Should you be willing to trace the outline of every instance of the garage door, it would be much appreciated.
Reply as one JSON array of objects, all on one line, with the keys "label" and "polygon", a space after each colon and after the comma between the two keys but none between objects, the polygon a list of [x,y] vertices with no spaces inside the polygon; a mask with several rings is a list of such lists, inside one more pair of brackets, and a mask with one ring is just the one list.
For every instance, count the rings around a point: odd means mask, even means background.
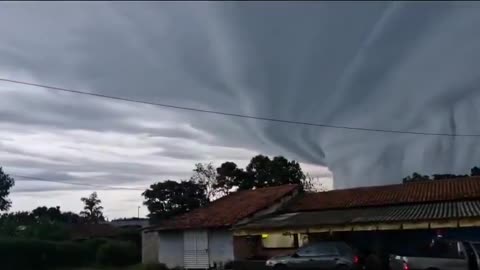
[{"label": "garage door", "polygon": [[208,235],[207,231],[203,230],[194,231],[184,231],[184,269],[209,269],[208,239]]}]

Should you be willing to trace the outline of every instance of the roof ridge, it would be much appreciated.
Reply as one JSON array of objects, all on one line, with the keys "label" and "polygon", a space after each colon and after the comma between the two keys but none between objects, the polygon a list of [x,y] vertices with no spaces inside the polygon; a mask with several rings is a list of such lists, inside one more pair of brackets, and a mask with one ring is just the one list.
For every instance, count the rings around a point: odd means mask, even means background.
[{"label": "roof ridge", "polygon": [[403,187],[411,185],[433,185],[437,183],[443,182],[460,181],[474,181],[472,180],[480,181],[480,176],[471,176],[467,177],[452,178],[442,179],[420,181],[417,181],[405,183],[400,183],[384,185],[363,186],[359,187],[345,188],[336,189],[324,191],[308,193],[311,194],[321,194],[339,191],[359,190],[366,189],[381,188],[394,187],[398,186],[399,187]]}]

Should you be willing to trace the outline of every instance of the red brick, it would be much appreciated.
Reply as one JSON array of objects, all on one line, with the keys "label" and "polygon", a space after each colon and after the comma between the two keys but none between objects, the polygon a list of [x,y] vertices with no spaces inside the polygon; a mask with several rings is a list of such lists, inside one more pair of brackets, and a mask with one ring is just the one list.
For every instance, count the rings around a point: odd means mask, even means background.
[{"label": "red brick", "polygon": [[304,194],[289,205],[287,211],[309,211],[346,208],[389,205],[431,202],[476,199],[480,198],[480,177],[471,177],[442,180],[436,180],[421,182],[415,182],[404,184],[356,188]]},{"label": "red brick", "polygon": [[281,186],[271,187],[245,191],[238,191],[212,202],[207,206],[173,218],[164,222],[155,228],[160,230],[204,228],[227,227],[231,226],[243,219],[251,216],[261,210],[265,209],[298,189],[298,185],[283,185]]}]

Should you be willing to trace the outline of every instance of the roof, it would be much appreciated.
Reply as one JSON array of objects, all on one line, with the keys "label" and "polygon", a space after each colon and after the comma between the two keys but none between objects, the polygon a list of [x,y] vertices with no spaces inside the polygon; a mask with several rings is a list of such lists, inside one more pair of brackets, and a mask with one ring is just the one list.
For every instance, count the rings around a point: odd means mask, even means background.
[{"label": "roof", "polygon": [[287,212],[309,211],[361,207],[392,205],[405,204],[450,201],[474,199],[480,199],[480,177],[469,177],[444,180],[436,180],[421,182],[415,182],[402,184],[346,189],[315,193],[308,193],[304,194],[298,198],[287,207]]},{"label": "roof", "polygon": [[194,210],[185,214],[175,217],[164,222],[157,226],[149,228],[151,230],[163,230],[186,229],[201,228],[230,227],[243,219],[247,218],[279,201],[283,198],[293,193],[298,189],[298,185],[283,185],[274,187],[261,188],[253,190],[235,192],[230,194],[210,203],[208,206]]},{"label": "roof", "polygon": [[246,225],[239,229],[267,229],[305,227],[329,225],[345,225],[382,222],[417,221],[459,218],[463,218],[480,217],[480,199],[473,201],[441,202],[407,205],[402,205],[348,209],[316,211],[312,212],[302,212],[288,213],[261,218]]}]

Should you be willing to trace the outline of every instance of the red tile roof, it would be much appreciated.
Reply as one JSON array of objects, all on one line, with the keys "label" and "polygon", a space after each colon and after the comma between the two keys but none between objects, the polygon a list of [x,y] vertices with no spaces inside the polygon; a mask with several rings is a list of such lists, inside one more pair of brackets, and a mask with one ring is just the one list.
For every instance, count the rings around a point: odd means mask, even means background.
[{"label": "red tile roof", "polygon": [[292,194],[298,189],[298,185],[281,185],[283,186],[260,188],[255,190],[241,191],[236,192],[212,202],[207,206],[173,218],[160,224],[160,225],[148,229],[159,230],[184,229],[223,227],[228,227],[233,225],[243,219],[251,216],[256,213],[269,207],[288,195]]},{"label": "red tile roof", "polygon": [[366,187],[347,189],[305,194],[296,199],[287,207],[287,211],[293,212],[298,211],[309,211],[331,209],[360,207],[402,204],[461,200],[476,199],[480,198],[480,177],[470,177],[468,178],[441,180],[434,180],[426,182],[415,182],[411,183],[382,186]]}]

